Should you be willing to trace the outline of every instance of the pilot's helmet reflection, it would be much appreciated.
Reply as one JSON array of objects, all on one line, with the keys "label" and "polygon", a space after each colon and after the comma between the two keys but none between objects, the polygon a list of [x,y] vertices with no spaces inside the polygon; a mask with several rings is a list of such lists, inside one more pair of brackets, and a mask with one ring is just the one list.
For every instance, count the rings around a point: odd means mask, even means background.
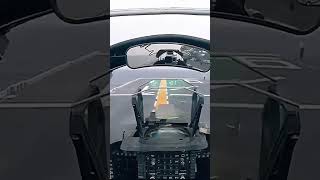
[{"label": "pilot's helmet reflection", "polygon": [[172,64],[173,62],[173,58],[170,56],[166,56],[164,61],[165,61],[166,64]]}]

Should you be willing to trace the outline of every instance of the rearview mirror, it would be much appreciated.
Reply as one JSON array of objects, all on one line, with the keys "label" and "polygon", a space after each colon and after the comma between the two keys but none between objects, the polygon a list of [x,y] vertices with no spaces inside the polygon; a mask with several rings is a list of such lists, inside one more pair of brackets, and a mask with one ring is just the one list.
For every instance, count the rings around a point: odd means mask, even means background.
[{"label": "rearview mirror", "polygon": [[210,70],[210,55],[208,51],[204,49],[198,47],[194,47],[189,45],[179,44],[174,44],[166,43],[168,44],[160,43],[153,43],[151,44],[143,44],[139,45],[129,48],[126,54],[127,58],[127,65],[131,68],[135,69],[138,68],[154,66],[174,66],[193,69],[203,72],[206,72]]},{"label": "rearview mirror", "polygon": [[302,35],[307,34],[312,32],[319,27],[320,19],[320,0],[288,0],[284,1],[274,0],[258,0],[260,1],[252,0],[212,0],[211,2],[212,10],[211,14],[214,16],[221,17],[233,20],[239,20],[262,25],[270,27],[291,33]]},{"label": "rearview mirror", "polygon": [[83,23],[90,22],[107,19],[109,11],[109,6],[108,1],[104,0],[51,0],[52,6],[56,14],[63,20],[70,23]]},{"label": "rearview mirror", "polygon": [[296,0],[301,4],[307,6],[320,6],[320,1],[318,0]]}]

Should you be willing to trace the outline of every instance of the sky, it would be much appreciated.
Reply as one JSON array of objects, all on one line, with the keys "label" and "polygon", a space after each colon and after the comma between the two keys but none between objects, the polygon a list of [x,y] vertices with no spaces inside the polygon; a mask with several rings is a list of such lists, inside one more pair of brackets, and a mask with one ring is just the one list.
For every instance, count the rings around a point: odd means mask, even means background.
[{"label": "sky", "polygon": [[162,34],[179,34],[193,36],[210,40],[210,16],[202,16],[180,15],[150,15],[148,16],[137,16],[115,17],[111,18],[110,23],[110,44],[112,45],[119,42],[130,39],[140,37],[151,35]]},{"label": "sky", "polygon": [[[115,17],[111,18],[110,23],[110,43],[111,45],[122,41],[130,39],[149,35],[164,34],[180,34],[193,36],[202,38],[210,40],[210,16],[179,15],[153,15],[151,16],[142,16],[120,17]],[[111,10],[118,9],[150,8],[173,7],[196,8],[201,8],[210,9],[210,1],[208,0],[138,0],[111,0],[110,4],[111,6]]]}]

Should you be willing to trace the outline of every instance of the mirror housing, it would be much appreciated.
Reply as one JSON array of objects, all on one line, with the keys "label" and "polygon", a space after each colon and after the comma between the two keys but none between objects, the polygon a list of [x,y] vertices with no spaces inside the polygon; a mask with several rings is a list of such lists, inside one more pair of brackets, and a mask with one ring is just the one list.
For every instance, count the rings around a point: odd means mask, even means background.
[{"label": "mirror housing", "polygon": [[110,10],[108,1],[102,0],[51,0],[51,4],[54,11],[57,16],[64,21],[69,23],[76,24],[87,23],[102,20],[108,19],[109,17],[109,12]]},{"label": "mirror housing", "polygon": [[320,6],[320,1],[318,0],[298,0],[296,1],[302,5],[307,6]]},{"label": "mirror housing", "polygon": [[239,21],[251,23],[273,28],[290,33],[298,35],[305,35],[310,33],[317,29],[320,25],[320,7],[316,6],[316,4],[308,6],[302,3],[309,0],[296,0],[288,1],[284,2],[276,0],[263,0],[259,1],[251,0],[212,0],[211,3],[211,17],[214,17]]}]

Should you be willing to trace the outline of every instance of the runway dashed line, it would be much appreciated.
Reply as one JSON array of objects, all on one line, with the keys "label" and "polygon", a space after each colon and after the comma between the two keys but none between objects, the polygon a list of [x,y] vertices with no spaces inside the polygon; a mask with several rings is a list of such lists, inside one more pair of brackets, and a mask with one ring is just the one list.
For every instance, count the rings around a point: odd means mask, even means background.
[{"label": "runway dashed line", "polygon": [[153,112],[155,112],[155,110],[160,106],[158,105],[165,104],[169,104],[168,98],[167,85],[167,80],[161,80],[160,82],[159,89],[157,93],[156,99],[155,100]]}]

